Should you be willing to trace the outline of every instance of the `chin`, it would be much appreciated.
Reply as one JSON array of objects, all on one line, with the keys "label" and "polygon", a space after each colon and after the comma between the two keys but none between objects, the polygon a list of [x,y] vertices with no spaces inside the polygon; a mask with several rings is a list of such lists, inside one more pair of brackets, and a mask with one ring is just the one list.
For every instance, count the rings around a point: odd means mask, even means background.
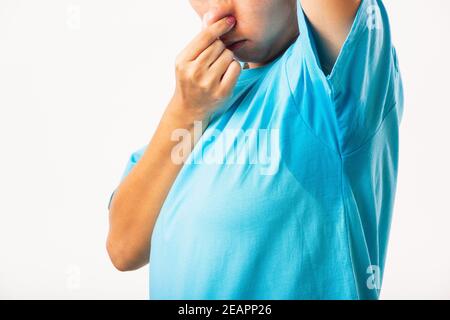
[{"label": "chin", "polygon": [[245,46],[240,49],[236,50],[234,53],[234,55],[238,60],[242,62],[253,63],[263,63],[265,59],[264,58],[261,54],[263,51]]},{"label": "chin", "polygon": [[239,54],[235,54],[236,59],[240,61],[240,62],[247,63],[258,64],[262,65],[266,64],[263,62],[266,60],[262,60],[255,56],[255,55],[240,53]]}]

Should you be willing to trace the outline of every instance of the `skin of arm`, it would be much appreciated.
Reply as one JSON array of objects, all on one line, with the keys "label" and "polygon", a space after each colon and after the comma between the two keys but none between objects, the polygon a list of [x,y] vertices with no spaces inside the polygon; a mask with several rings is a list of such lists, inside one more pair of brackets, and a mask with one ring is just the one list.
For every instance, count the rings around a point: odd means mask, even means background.
[{"label": "skin of arm", "polygon": [[114,266],[121,271],[128,271],[135,270],[147,264],[149,259],[150,237],[159,212],[172,185],[183,164],[177,164],[171,160],[171,152],[179,142],[170,140],[171,135],[174,130],[181,129],[188,130],[192,138],[191,145],[195,145],[193,121],[189,121],[187,117],[181,114],[177,115],[172,109],[176,109],[177,102],[171,101],[161,119],[158,127],[152,139],[141,158],[115,191],[110,205],[110,228],[107,241],[107,250]]},{"label": "skin of arm", "polygon": [[301,0],[302,6],[306,16],[312,27],[321,64],[323,69],[326,74],[330,73],[338,57],[340,51],[347,37],[350,30],[357,11],[362,0]]}]

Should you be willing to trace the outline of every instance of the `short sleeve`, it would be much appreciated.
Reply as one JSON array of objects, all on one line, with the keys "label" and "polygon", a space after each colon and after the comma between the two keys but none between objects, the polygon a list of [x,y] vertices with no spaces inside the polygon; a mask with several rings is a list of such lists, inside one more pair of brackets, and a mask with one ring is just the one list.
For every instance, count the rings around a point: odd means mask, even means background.
[{"label": "short sleeve", "polygon": [[130,172],[140,159],[145,151],[146,150],[146,146],[145,146],[133,152],[130,156],[126,165],[123,173],[122,174],[121,180],[123,180]]},{"label": "short sleeve", "polygon": [[362,0],[357,12],[350,31],[342,47],[331,73],[327,76],[323,73],[318,56],[311,27],[303,11],[299,0],[297,0],[297,12],[300,34],[298,42],[293,46],[290,60],[291,64],[288,75],[290,81],[292,93],[299,105],[299,110],[305,120],[318,135],[329,135],[324,139],[336,145],[343,154],[352,152],[360,147],[372,138],[390,112],[397,112],[398,121],[400,121],[403,103],[403,90],[398,65],[396,53],[392,44],[388,15],[381,0]]},{"label": "short sleeve", "polygon": [[[124,170],[122,174],[121,181],[127,176],[142,156],[145,151],[147,146],[145,146],[133,152],[128,159]],[[116,190],[114,190],[111,195],[108,204],[108,211],[110,208],[111,202],[113,197]]]}]

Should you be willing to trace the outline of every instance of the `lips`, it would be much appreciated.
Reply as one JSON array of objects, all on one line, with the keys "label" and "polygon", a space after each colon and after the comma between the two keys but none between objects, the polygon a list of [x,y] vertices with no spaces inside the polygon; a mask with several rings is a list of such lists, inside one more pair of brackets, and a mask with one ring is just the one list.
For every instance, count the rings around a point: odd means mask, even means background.
[{"label": "lips", "polygon": [[225,46],[228,47],[226,48],[232,50],[241,46],[246,40],[236,40],[238,41],[233,41],[225,42]]},{"label": "lips", "polygon": [[225,46],[229,46],[237,42],[238,42],[243,40],[223,40],[225,45]]},{"label": "lips", "polygon": [[245,40],[243,39],[228,39],[225,37],[226,38],[221,38],[221,39],[225,45],[225,46],[229,46],[237,42]]}]

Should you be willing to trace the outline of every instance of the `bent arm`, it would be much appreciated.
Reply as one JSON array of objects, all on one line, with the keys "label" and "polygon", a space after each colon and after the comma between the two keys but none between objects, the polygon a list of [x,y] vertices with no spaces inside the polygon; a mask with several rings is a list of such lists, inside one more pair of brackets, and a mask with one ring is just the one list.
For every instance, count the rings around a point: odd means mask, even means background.
[{"label": "bent arm", "polygon": [[[185,160],[198,138],[194,133],[194,119],[189,119],[185,114],[179,114],[174,110],[180,110],[176,101],[172,100],[165,112],[148,146],[140,159],[114,192],[110,203],[109,218],[110,227],[107,240],[107,251],[114,266],[121,271],[128,271],[135,270],[147,264],[149,260],[151,235],[157,218],[169,191],[183,165],[183,161],[173,161],[172,154],[175,147],[180,147],[180,142],[171,140],[172,133],[178,129],[189,133],[183,143],[187,143],[189,148],[182,148],[186,153],[182,156],[181,160]],[[207,121],[203,121],[204,128]]]}]

